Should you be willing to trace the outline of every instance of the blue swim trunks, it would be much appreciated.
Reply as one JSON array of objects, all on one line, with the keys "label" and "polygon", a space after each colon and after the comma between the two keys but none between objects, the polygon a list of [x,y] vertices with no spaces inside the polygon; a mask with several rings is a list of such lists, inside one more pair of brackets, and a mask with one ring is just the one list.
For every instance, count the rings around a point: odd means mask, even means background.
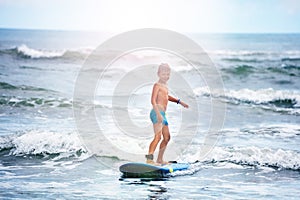
[{"label": "blue swim trunks", "polygon": [[[150,113],[150,118],[153,124],[156,124],[158,122],[156,113],[154,109],[152,109]],[[160,113],[162,116],[163,117],[162,124],[168,126],[168,122],[166,118],[166,115],[164,111],[160,111]]]}]

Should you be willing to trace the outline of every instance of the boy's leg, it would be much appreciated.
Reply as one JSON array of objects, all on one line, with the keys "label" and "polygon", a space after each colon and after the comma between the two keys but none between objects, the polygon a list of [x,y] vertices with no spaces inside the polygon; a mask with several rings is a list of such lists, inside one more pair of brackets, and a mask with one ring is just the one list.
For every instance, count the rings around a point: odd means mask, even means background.
[{"label": "boy's leg", "polygon": [[163,156],[168,143],[170,139],[170,135],[168,126],[166,125],[164,125],[162,129],[163,140],[162,141],[160,145],[159,154],[158,153],[157,163],[159,163],[163,164],[164,160],[163,162]]},{"label": "boy's leg", "polygon": [[[157,124],[153,124],[154,132],[155,136],[154,134],[154,138],[150,144],[148,153],[148,157],[150,155],[153,155],[156,148],[158,144],[161,139],[162,131],[162,124],[160,123],[155,123]],[[148,158],[147,161],[148,163]]]}]

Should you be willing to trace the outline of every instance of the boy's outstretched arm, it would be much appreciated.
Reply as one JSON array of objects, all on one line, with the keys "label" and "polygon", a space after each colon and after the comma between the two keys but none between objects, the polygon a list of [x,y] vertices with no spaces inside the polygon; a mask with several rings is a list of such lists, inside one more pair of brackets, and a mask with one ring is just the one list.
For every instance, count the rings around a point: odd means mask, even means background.
[{"label": "boy's outstretched arm", "polygon": [[172,102],[174,102],[178,104],[181,104],[183,107],[188,108],[189,106],[185,103],[179,99],[173,97],[169,95],[168,96],[168,100]]}]

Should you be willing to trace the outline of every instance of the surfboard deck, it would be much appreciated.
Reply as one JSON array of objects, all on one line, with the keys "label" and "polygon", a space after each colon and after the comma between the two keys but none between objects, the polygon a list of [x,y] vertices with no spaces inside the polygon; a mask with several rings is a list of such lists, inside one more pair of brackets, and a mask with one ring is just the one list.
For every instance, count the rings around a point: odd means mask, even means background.
[{"label": "surfboard deck", "polygon": [[172,163],[165,165],[160,166],[143,163],[138,163],[130,162],[132,163],[127,163],[120,166],[119,169],[121,173],[122,171],[122,177],[127,178],[162,178],[169,177],[172,173],[176,171],[187,170],[190,166],[190,164],[186,163]]}]

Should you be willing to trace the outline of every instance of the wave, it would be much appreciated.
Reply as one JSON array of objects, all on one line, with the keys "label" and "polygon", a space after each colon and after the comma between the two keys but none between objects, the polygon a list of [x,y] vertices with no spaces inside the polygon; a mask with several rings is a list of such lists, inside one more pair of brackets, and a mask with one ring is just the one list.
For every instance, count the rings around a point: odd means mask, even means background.
[{"label": "wave", "polygon": [[269,67],[267,64],[264,68],[264,66],[253,64],[249,65],[249,63],[242,63],[228,67],[221,68],[222,71],[229,74],[236,75],[249,75],[253,73],[261,74],[266,73],[274,73],[282,75],[295,76],[300,76],[300,66],[296,64],[286,63],[279,63],[274,66],[274,65]]},{"label": "wave", "polygon": [[4,105],[14,107],[45,107],[43,106],[50,107],[72,107],[72,100],[64,98],[59,97],[53,98],[32,97],[28,98],[22,97],[8,96],[1,96],[0,99],[0,105]]},{"label": "wave", "polygon": [[28,66],[19,66],[20,69],[25,69],[38,70],[42,71],[43,69],[38,67]]},{"label": "wave", "polygon": [[227,50],[218,50],[216,51],[212,51],[209,55],[214,55],[220,58],[220,60],[231,63],[248,63],[259,64],[266,63],[270,64],[271,63],[288,64],[294,63],[299,63],[300,59],[300,51],[249,51],[239,50],[235,51]]},{"label": "wave", "polygon": [[272,55],[278,52],[266,51],[258,51],[252,50],[254,51],[248,50],[217,50],[213,50],[215,51],[210,51],[207,53],[212,55],[229,56],[253,56],[268,55]]},{"label": "wave", "polygon": [[21,90],[36,91],[46,91],[50,92],[49,91],[53,92],[55,91],[43,88],[36,87],[23,85],[17,86],[4,82],[0,82],[0,89],[9,90]]},{"label": "wave", "polygon": [[231,62],[235,62],[252,63],[257,63],[270,62],[274,61],[289,62],[296,62],[300,61],[300,57],[284,57],[280,59],[280,57],[283,55],[279,54],[277,56],[275,55],[272,57],[255,58],[239,57],[228,57],[222,58],[220,59],[226,61]]},{"label": "wave", "polygon": [[[220,168],[227,168],[228,166],[231,168],[240,168],[240,166],[247,167],[252,167],[260,169],[269,168],[276,170],[291,170],[300,171],[300,153],[295,151],[286,150],[280,149],[260,148],[253,146],[248,147],[215,147],[211,153],[203,160],[200,161],[196,160],[200,157],[197,153],[195,154],[189,154],[185,155],[185,159],[178,162],[187,162],[192,163],[190,168],[188,170],[180,171],[173,173],[172,172],[172,176],[191,175],[204,168],[211,166]],[[233,166],[233,164],[237,166]]]},{"label": "wave", "polygon": [[[93,107],[100,108],[111,109],[111,106],[98,101],[94,101],[93,104],[82,102],[76,102],[73,106],[73,99],[69,98],[57,97],[31,97],[25,98],[27,97],[11,96],[6,96],[2,95],[1,97],[0,95],[0,106],[19,107],[30,107],[37,108],[41,107],[60,108],[71,108],[74,106],[78,106],[87,109],[89,109]],[[127,109],[124,107],[119,107],[119,109]]]},{"label": "wave", "polygon": [[283,75],[294,76],[300,76],[300,66],[292,65],[282,65],[282,67],[269,67],[267,68],[267,72],[275,73]]},{"label": "wave", "polygon": [[300,61],[300,57],[291,58],[287,57],[289,58],[282,58],[281,61]]},{"label": "wave", "polygon": [[283,65],[283,68],[286,69],[290,69],[295,70],[293,69],[297,70],[300,70],[300,66],[292,65]]},{"label": "wave", "polygon": [[30,48],[26,45],[24,44],[22,45],[8,49],[4,49],[0,50],[0,53],[5,54],[15,55],[16,56],[25,59],[47,59],[60,58],[73,59],[77,58],[78,59],[82,59],[84,58],[93,51],[93,49],[88,47],[86,48],[71,49],[65,50],[45,50]]},{"label": "wave", "polygon": [[0,151],[2,156],[29,156],[27,155],[38,156],[48,158],[66,158],[79,157],[84,154],[87,154],[87,152],[81,143],[78,137],[75,133],[62,133],[42,131],[32,131],[25,132],[12,135],[0,136]]},{"label": "wave", "polygon": [[275,90],[271,88],[266,89],[252,90],[248,89],[234,90],[226,90],[224,94],[221,94],[217,91],[210,91],[208,87],[199,87],[194,90],[196,95],[218,98],[226,102],[234,104],[249,104],[259,106],[264,109],[270,110],[278,112],[284,112],[290,114],[300,115],[300,93],[296,91],[282,90]]},{"label": "wave", "polygon": [[[223,57],[222,60],[233,62],[262,62],[266,60],[275,60],[273,59],[284,61],[300,61],[300,51],[270,51],[248,50],[214,50],[212,51],[207,51],[208,55],[219,56]],[[42,49],[38,49],[29,47],[25,44],[24,44],[8,49],[1,49],[0,54],[10,54],[15,55],[22,58],[33,59],[38,59],[45,58],[43,59],[62,58],[84,58],[88,55],[92,53],[95,48],[91,47],[82,47],[70,49],[52,50]],[[150,55],[142,55],[142,57],[146,57]]]},{"label": "wave", "polygon": [[222,71],[236,75],[248,75],[255,72],[255,68],[253,66],[247,65],[238,65],[238,66],[230,68],[223,68]]},{"label": "wave", "polygon": [[277,55],[286,56],[288,59],[289,57],[294,58],[300,56],[300,51],[297,50],[293,51],[288,50],[284,51],[273,51],[255,50],[212,50],[214,51],[210,51],[206,52],[210,55],[227,56],[241,56],[245,57],[256,56],[279,56]]},{"label": "wave", "polygon": [[63,55],[65,53],[63,52],[48,51],[42,50],[38,50],[30,48],[25,45],[21,45],[21,46],[15,48],[16,51],[19,56],[26,58],[50,58],[59,57]]},{"label": "wave", "polygon": [[260,148],[253,146],[251,147],[233,147],[221,148],[219,147],[214,149],[213,151],[207,159],[207,161],[214,162],[219,162],[217,163],[224,162],[233,163],[239,165],[245,165],[259,167],[269,167],[279,169],[300,170],[300,156],[299,152],[288,150],[278,149]]},{"label": "wave", "polygon": [[264,60],[254,59],[240,58],[224,58],[221,60],[232,62],[238,62],[253,63],[259,63],[264,62]]}]

